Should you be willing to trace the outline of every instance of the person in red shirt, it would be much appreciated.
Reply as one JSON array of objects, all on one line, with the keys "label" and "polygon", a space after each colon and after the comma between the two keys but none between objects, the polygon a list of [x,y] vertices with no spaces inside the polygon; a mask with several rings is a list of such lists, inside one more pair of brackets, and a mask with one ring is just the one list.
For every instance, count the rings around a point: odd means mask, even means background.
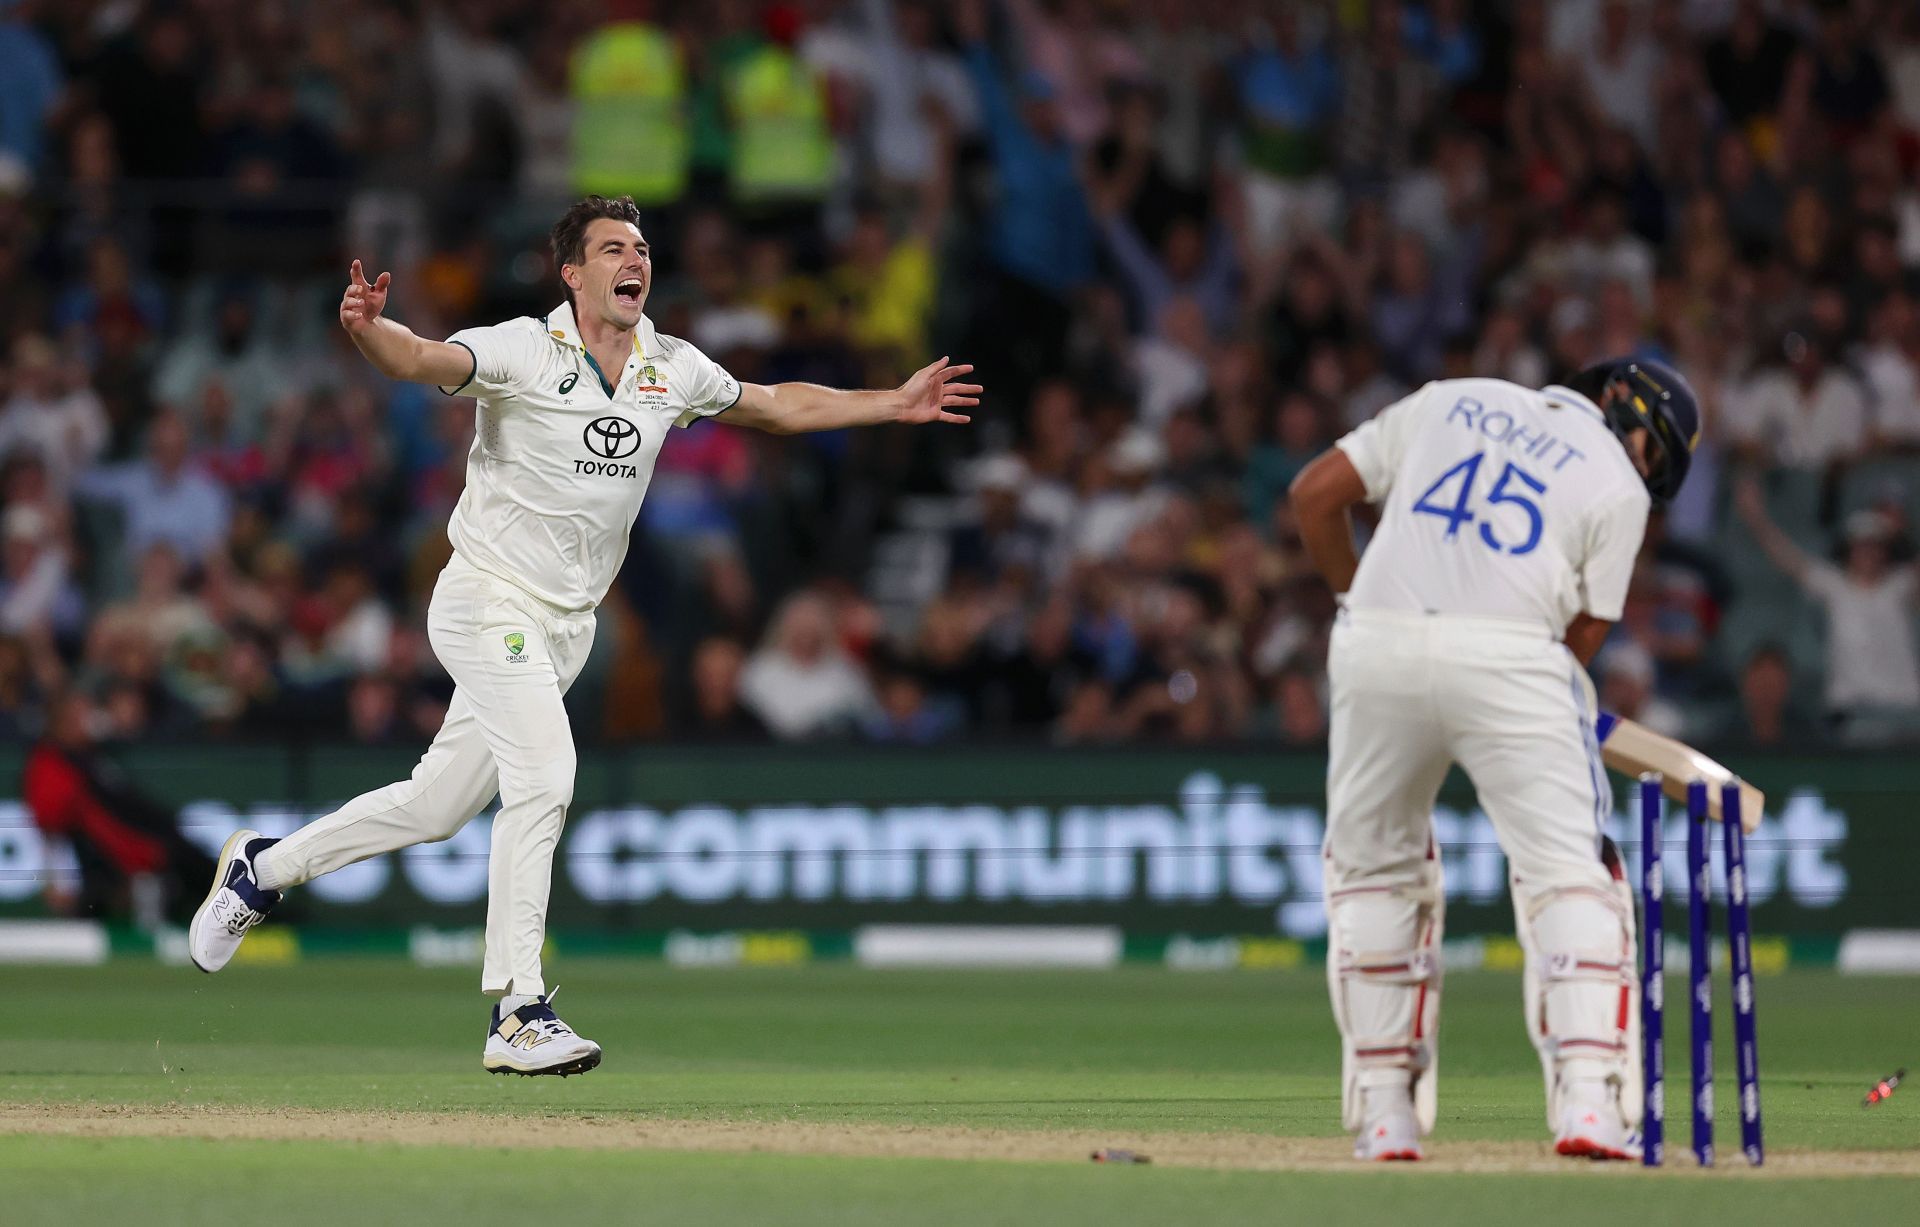
[{"label": "person in red shirt", "polygon": [[196,896],[193,885],[211,873],[212,860],[180,835],[174,813],[137,790],[113,763],[98,754],[92,730],[93,706],[86,694],[75,691],[58,696],[51,704],[47,730],[27,756],[21,787],[28,811],[49,845],[48,864],[55,863],[57,846],[70,849],[81,873],[77,891],[49,873],[46,888],[50,909],[59,913],[133,917],[144,922],[156,921],[161,910],[177,918],[189,912]]}]

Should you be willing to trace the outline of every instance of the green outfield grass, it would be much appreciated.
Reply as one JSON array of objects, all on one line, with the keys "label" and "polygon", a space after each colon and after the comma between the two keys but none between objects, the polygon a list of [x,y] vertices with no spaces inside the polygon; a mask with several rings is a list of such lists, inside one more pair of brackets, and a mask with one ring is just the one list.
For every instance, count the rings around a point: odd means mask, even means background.
[{"label": "green outfield grass", "polygon": [[[426,971],[396,962],[318,961],[287,968],[238,967],[217,977],[134,962],[11,975],[19,1000],[30,1005],[32,1039],[0,1053],[0,1106],[14,1105],[14,1135],[0,1137],[0,1222],[186,1222],[269,1209],[271,1221],[524,1223],[530,1213],[577,1222],[858,1223],[1372,1221],[1402,1210],[1425,1222],[1508,1221],[1531,1194],[1591,1190],[1557,1204],[1554,1223],[1698,1221],[1722,1213],[1760,1221],[1909,1217],[1920,1181],[1903,1177],[1666,1179],[1568,1164],[1566,1175],[1211,1171],[841,1155],[777,1155],[137,1137],[63,1137],[24,1132],[19,1104],[135,1105],[428,1113],[501,1113],[503,1130],[536,1130],[556,1114],[600,1121],[774,1122],[1110,1133],[1116,1146],[1141,1133],[1336,1136],[1335,1041],[1318,972],[1208,974],[1146,969],[1076,973],[874,972],[847,966],[712,971],[577,960],[561,968],[563,1014],[609,1052],[600,1071],[570,1080],[488,1078],[477,1064],[487,1011],[470,972]],[[1759,1019],[1769,1142],[1776,1149],[1910,1152],[1920,1147],[1920,1089],[1864,1112],[1859,1098],[1875,1078],[1915,1061],[1920,982],[1801,971],[1762,979]],[[1520,1029],[1517,976],[1477,972],[1448,977],[1438,1154],[1545,1136],[1537,1063]],[[1739,1167],[1731,1069],[1720,1070],[1722,1166]],[[1669,1018],[1673,1103],[1685,1105],[1685,1015]],[[1672,1165],[1686,1167],[1684,1111],[1669,1122]]]}]

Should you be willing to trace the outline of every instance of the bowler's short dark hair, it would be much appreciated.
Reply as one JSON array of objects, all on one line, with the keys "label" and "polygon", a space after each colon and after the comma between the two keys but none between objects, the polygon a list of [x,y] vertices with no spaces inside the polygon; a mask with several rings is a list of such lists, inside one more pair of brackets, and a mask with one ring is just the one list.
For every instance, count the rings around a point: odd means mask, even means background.
[{"label": "bowler's short dark hair", "polygon": [[638,228],[641,222],[640,211],[631,196],[608,198],[596,194],[585,197],[570,207],[551,230],[550,241],[558,272],[559,266],[584,264],[585,232],[592,221],[603,219],[628,222]]}]

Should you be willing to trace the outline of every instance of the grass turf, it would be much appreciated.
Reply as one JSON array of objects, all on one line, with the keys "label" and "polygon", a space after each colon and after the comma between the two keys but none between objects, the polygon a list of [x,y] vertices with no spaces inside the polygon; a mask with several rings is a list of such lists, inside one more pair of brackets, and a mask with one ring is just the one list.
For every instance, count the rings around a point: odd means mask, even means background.
[{"label": "grass turf", "polygon": [[338,1144],[226,1143],[216,1149],[192,1140],[33,1138],[0,1142],[0,1158],[16,1175],[9,1205],[28,1210],[18,1224],[138,1222],[149,1227],[227,1220],[304,1223],[512,1225],[536,1221],[653,1224],[780,1224],[801,1227],[1009,1224],[1108,1227],[1118,1224],[1377,1223],[1507,1223],[1551,1203],[1550,1223],[1581,1225],[1902,1221],[1917,1182],[1889,1179],[1728,1182],[1588,1181],[1583,1197],[1569,1199],[1567,1178],[1522,1175],[1462,1176],[1385,1170],[1363,1174],[1226,1172],[1068,1165],[661,1153],[517,1152],[414,1147],[401,1152]]},{"label": "grass turf", "polygon": [[[565,967],[564,1015],[609,1050],[602,1069],[577,1080],[487,1078],[477,1067],[486,1010],[470,972],[424,971],[397,962],[316,961],[292,968],[240,967],[216,977],[133,962],[33,972],[34,1042],[0,1054],[0,1101],[521,1112],[530,1109],[677,1120],[775,1120],[1113,1131],[1229,1131],[1317,1137],[1338,1133],[1335,1039],[1317,972],[1188,974],[1142,968],[1082,973],[873,972],[845,966],[711,971],[584,961]],[[367,1221],[521,1221],[532,1209],[566,1210],[581,1221],[812,1222],[1223,1222],[1282,1208],[1328,1221],[1406,1210],[1429,1222],[1499,1219],[1564,1176],[1212,1172],[898,1159],[629,1152],[541,1151],[171,1139],[0,1137],[1,1219],[25,1222],[175,1221],[213,1209],[246,1210],[262,1184],[275,1190],[275,1221],[322,1221],[351,1203]],[[1759,981],[1761,1053],[1769,1146],[1905,1150],[1920,1147],[1920,1093],[1863,1112],[1859,1098],[1874,1079],[1909,1061],[1920,982],[1799,971]],[[1444,1023],[1441,1145],[1544,1136],[1537,1063],[1520,1030],[1517,976],[1450,975]],[[1920,1181],[1880,1177],[1833,1181],[1610,1182],[1601,1207],[1615,1223],[1631,1203],[1640,1222],[1750,1210],[1757,1220],[1823,1216],[1848,1221],[1907,1209]],[[1685,1165],[1685,1013],[1669,1010],[1670,1161]],[[1729,1042],[1719,1042],[1722,1165],[1738,1163]]]}]

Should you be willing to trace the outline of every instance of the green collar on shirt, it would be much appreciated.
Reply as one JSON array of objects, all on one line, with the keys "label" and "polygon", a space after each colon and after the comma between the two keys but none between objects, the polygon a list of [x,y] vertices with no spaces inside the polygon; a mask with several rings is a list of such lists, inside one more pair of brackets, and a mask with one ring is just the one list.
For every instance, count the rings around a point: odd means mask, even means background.
[{"label": "green collar on shirt", "polygon": [[[563,332],[554,330],[550,315],[541,317],[542,328],[563,343],[576,348],[582,353],[598,379],[607,397],[611,400],[615,394],[615,386],[609,379],[591,352],[583,343],[577,343]],[[637,327],[634,336],[634,350],[644,358],[645,352],[640,341]]]},{"label": "green collar on shirt", "polygon": [[611,400],[614,396],[615,389],[594,357],[591,352],[582,347],[581,351],[600,382],[607,397]]}]

